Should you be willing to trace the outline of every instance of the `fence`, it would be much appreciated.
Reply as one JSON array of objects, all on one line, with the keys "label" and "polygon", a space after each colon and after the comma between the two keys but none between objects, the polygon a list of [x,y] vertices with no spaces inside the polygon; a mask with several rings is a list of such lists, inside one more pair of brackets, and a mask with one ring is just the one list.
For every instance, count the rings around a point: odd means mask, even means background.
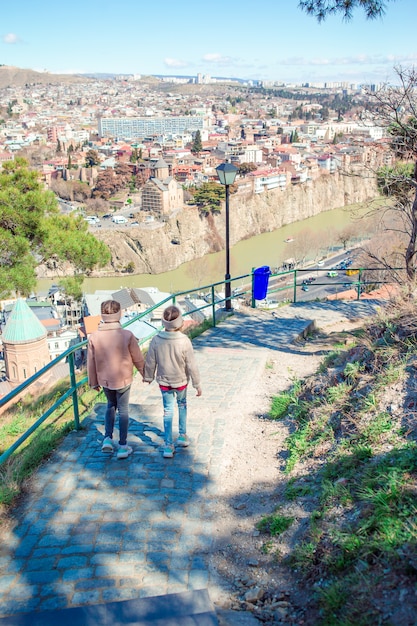
[{"label": "fence", "polygon": [[[54,413],[68,398],[72,399],[74,423],[76,429],[80,429],[79,389],[87,383],[87,375],[77,380],[74,354],[78,351],[86,348],[87,339],[68,349],[14,389],[0,400],[0,409],[17,400],[34,383],[38,381],[55,366],[62,362],[67,362],[69,366],[69,387],[62,396],[54,401],[49,408],[40,415],[28,430],[23,434],[6,450],[0,456],[0,466],[25,442],[32,433]],[[136,321],[147,317],[156,309],[168,303],[175,302],[184,297],[196,294],[205,298],[206,304],[194,308],[183,313],[184,318],[190,317],[195,313],[209,309],[211,314],[208,318],[213,326],[216,326],[216,314],[226,301],[225,297],[220,296],[215,288],[224,288],[224,280],[209,285],[177,293],[170,296],[129,320],[123,327],[127,327]],[[329,269],[295,269],[271,274],[267,292],[267,298],[273,294],[293,295],[292,299],[284,296],[282,302],[292,301],[296,303],[299,290],[303,288],[301,276],[310,276],[314,273],[328,273]],[[240,286],[232,290],[231,300],[244,297],[253,308],[257,306],[254,296],[254,270],[249,274],[230,278],[230,284],[240,282]],[[358,300],[361,292],[370,285],[384,284],[390,281],[370,281],[362,280],[363,269],[355,270],[351,269],[350,272],[357,272],[357,279],[352,283],[357,291]],[[148,336],[141,339],[139,343],[145,346],[159,329],[158,328]],[[315,282],[316,287],[329,285],[329,281],[321,283]],[[338,282],[332,282],[332,286],[344,283]],[[287,282],[288,275],[293,277]]]},{"label": "fence", "polygon": [[[0,456],[0,466],[24,443],[32,433],[52,415],[68,398],[72,397],[72,402],[75,428],[80,429],[80,418],[78,390],[87,383],[87,375],[77,380],[74,354],[81,349],[85,349],[87,345],[87,339],[68,349],[14,389],[0,400],[0,409],[14,402],[36,382],[43,377],[58,364],[68,362],[70,380],[68,389],[60,398],[56,399],[46,411],[40,416],[36,420],[28,430],[24,433],[6,450]],[[227,299],[219,296],[216,288],[224,288],[224,280],[206,286],[174,294],[128,320],[123,326],[127,327],[137,321],[149,316],[154,310],[166,304],[176,302],[181,298],[195,294],[203,294],[207,299],[207,303],[183,313],[183,317],[187,318],[200,311],[210,309],[210,320],[212,325],[216,327],[216,312],[220,309]],[[140,340],[140,345],[145,345],[160,330],[158,329]],[[230,279],[231,285],[234,281],[251,279],[249,274]],[[231,295],[232,301],[238,295]]]}]

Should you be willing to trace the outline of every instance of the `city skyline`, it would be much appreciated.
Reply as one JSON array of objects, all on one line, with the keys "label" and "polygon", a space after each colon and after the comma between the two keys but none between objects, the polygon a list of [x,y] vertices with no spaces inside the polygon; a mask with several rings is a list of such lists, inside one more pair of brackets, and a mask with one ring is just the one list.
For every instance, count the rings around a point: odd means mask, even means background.
[{"label": "city skyline", "polygon": [[363,11],[356,10],[351,21],[345,22],[340,15],[331,17],[319,24],[316,19],[305,14],[298,6],[298,0],[287,0],[284,7],[266,0],[260,0],[248,10],[235,2],[226,3],[214,0],[206,7],[198,7],[189,0],[172,3],[160,0],[156,14],[153,6],[125,0],[117,5],[117,10],[96,0],[86,3],[75,0],[68,6],[45,0],[40,4],[24,1],[3,7],[0,37],[0,64],[53,73],[104,73],[146,75],[194,75],[225,76],[243,79],[293,83],[318,82],[378,83],[392,80],[394,66],[417,66],[417,49],[414,36],[414,19],[417,15],[416,0],[398,0],[388,3],[384,17],[376,20],[366,20]]}]

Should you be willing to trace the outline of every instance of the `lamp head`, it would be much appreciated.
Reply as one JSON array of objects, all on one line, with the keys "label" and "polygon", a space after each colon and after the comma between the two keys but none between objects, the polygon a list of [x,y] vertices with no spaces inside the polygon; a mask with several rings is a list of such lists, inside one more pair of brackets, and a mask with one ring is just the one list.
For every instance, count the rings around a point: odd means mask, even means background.
[{"label": "lamp head", "polygon": [[238,168],[229,162],[225,162],[218,166],[216,170],[219,180],[222,185],[231,185],[234,183],[238,170]]}]

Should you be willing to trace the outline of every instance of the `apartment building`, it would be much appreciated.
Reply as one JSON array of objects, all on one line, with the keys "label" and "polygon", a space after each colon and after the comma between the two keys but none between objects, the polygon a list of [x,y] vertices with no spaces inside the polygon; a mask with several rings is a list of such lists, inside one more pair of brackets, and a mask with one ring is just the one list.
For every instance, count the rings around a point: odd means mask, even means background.
[{"label": "apartment building", "polygon": [[133,118],[99,118],[98,123],[98,133],[100,138],[105,137],[116,137],[120,139],[143,139],[150,136],[157,136],[167,134],[178,135],[203,129],[204,125],[204,118],[195,116],[184,116],[176,117]]}]

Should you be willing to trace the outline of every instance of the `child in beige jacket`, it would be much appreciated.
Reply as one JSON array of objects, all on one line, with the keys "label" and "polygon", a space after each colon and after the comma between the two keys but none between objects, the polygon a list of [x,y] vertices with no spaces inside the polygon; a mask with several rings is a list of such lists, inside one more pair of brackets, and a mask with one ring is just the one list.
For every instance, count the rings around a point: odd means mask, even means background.
[{"label": "child in beige jacket", "polygon": [[151,342],[146,356],[145,365],[144,381],[151,383],[155,377],[160,387],[164,412],[164,432],[165,446],[163,452],[163,458],[173,458],[175,450],[173,443],[172,426],[175,397],[178,406],[179,422],[179,435],[176,441],[178,446],[185,447],[189,446],[189,439],[186,432],[187,420],[187,386],[190,378],[198,396],[202,396],[199,371],[195,361],[193,348],[190,339],[181,332],[183,325],[183,320],[180,310],[175,306],[169,306],[164,310],[162,321],[164,330],[155,335]]}]

